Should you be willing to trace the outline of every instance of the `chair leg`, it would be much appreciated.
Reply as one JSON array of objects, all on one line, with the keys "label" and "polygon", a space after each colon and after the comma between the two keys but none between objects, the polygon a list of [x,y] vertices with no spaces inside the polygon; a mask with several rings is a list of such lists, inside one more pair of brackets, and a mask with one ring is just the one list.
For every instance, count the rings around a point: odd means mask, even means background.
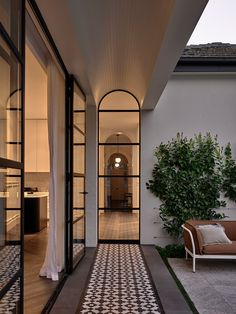
[{"label": "chair leg", "polygon": [[197,258],[193,257],[193,271],[195,274],[196,266],[196,259]]},{"label": "chair leg", "polygon": [[185,251],[185,259],[188,260],[188,253],[189,252]]}]

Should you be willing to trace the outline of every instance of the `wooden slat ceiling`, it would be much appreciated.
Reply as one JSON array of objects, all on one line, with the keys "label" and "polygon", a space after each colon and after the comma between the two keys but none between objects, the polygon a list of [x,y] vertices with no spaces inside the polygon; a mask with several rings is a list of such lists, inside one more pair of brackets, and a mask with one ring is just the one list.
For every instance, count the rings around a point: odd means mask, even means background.
[{"label": "wooden slat ceiling", "polygon": [[115,89],[124,89],[133,93],[146,108],[153,108],[161,94],[171,73],[181,54],[208,0],[94,0],[36,0],[39,6],[65,62],[70,71],[75,74],[83,89],[92,102],[97,104],[104,94]]}]

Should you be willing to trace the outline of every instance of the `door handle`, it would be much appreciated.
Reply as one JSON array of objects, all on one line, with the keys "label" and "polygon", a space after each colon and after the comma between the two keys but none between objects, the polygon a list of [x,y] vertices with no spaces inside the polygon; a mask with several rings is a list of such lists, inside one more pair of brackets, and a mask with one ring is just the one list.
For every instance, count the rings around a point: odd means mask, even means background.
[{"label": "door handle", "polygon": [[82,192],[79,192],[79,194],[84,194],[85,195],[89,193],[86,191]]}]

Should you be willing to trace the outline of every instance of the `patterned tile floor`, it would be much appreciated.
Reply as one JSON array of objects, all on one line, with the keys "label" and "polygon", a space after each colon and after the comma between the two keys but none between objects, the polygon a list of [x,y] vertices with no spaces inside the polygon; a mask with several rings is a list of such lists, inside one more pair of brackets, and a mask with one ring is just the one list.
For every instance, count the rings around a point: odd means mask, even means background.
[{"label": "patterned tile floor", "polygon": [[[4,288],[19,269],[20,261],[20,248],[17,244],[13,246],[6,246],[0,249],[0,289]],[[0,314],[6,314],[15,313],[16,309],[20,296],[19,280],[17,280],[10,289],[4,296],[0,301]]]},{"label": "patterned tile floor", "polygon": [[99,246],[97,254],[85,295],[79,310],[79,313],[84,314],[95,314],[100,313],[115,314],[117,313],[128,314],[144,313],[142,314],[163,313],[159,299],[150,279],[139,245],[121,244],[101,244]]}]

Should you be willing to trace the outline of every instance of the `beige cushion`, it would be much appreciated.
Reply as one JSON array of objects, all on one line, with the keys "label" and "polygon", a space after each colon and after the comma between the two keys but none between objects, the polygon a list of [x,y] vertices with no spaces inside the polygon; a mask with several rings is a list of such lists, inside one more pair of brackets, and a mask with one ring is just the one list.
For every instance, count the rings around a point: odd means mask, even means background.
[{"label": "beige cushion", "polygon": [[200,232],[202,236],[203,241],[203,245],[223,244],[232,244],[232,242],[227,236],[225,233],[224,228],[219,224],[211,224],[209,225],[201,225],[197,226],[197,228]]}]

